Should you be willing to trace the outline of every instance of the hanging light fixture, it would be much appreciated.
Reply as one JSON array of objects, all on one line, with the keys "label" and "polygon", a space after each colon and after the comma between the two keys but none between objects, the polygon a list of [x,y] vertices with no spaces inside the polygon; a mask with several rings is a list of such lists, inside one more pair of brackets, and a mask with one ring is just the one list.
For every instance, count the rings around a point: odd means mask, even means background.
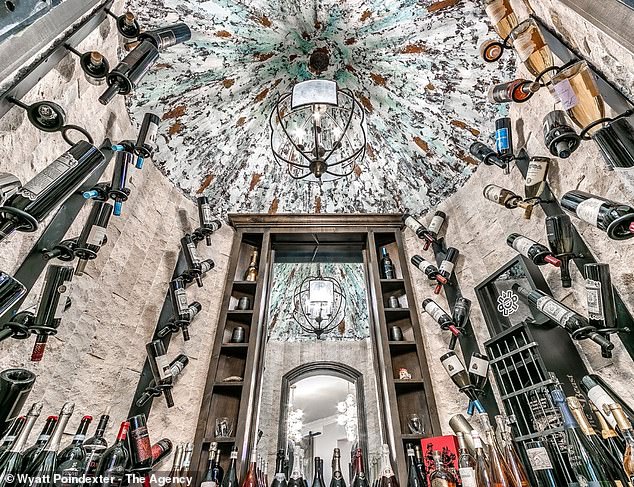
[{"label": "hanging light fixture", "polygon": [[318,183],[335,180],[350,175],[365,156],[366,145],[365,118],[363,109],[350,90],[339,88],[334,81],[316,79],[296,83],[291,91],[280,96],[274,107],[269,120],[271,131],[271,147],[275,160],[281,165],[287,165],[288,172],[293,178]]}]

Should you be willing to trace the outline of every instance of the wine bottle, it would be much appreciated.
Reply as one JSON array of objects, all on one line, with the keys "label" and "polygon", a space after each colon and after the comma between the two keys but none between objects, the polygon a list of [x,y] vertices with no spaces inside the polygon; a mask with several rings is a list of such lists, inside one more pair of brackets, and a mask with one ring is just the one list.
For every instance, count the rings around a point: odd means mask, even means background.
[{"label": "wine bottle", "polygon": [[0,487],[4,487],[8,483],[5,475],[10,474],[14,475],[20,472],[23,466],[24,455],[23,450],[34,425],[42,411],[43,403],[38,402],[31,405],[26,417],[20,417],[21,421],[13,423],[22,425],[19,430],[11,431],[11,433],[17,433],[16,439],[11,442],[7,449],[0,454]]},{"label": "wine bottle", "polygon": [[428,229],[433,238],[433,239],[437,239],[438,236],[443,227],[446,220],[446,214],[441,211],[436,211],[433,216],[430,222]]},{"label": "wine bottle", "polygon": [[[34,319],[34,325],[40,327],[45,327],[48,329],[57,329],[61,323],[64,314],[68,307],[68,302],[71,291],[71,283],[74,271],[72,267],[65,266],[52,265],[48,267],[45,278],[45,283],[42,292],[42,297],[39,304],[37,314]],[[43,332],[37,334],[31,357],[31,361],[41,361],[43,357],[48,339],[48,333]]]},{"label": "wine bottle", "polygon": [[231,450],[229,467],[226,473],[223,478],[221,485],[223,487],[239,487],[236,468],[237,454],[238,449],[234,445]]},{"label": "wine bottle", "polygon": [[[287,483],[287,487],[304,487],[304,482],[301,476],[300,463],[300,449],[299,445],[295,444],[293,448],[293,461],[291,474],[289,478]],[[333,470],[334,468],[334,457],[333,459]],[[333,482],[334,480],[334,469],[333,471]],[[332,487],[332,481],[331,484]]]},{"label": "wine bottle", "polygon": [[440,283],[445,284],[447,281],[447,279],[440,275],[437,267],[420,256],[415,254],[411,259],[411,263],[424,273],[430,280],[436,280]]},{"label": "wine bottle", "polygon": [[[313,487],[326,487],[321,481],[320,469],[321,465],[321,461],[320,457],[314,457],[314,476],[313,481],[311,485]],[[282,484],[276,483],[275,479],[272,486],[277,487]],[[278,475],[276,472],[276,477]]]},{"label": "wine bottle", "polygon": [[621,437],[616,432],[607,422],[603,416],[592,402],[588,402],[588,403],[596,418],[601,430],[601,437],[611,456],[622,463],[623,461],[623,456],[625,449],[625,445]]},{"label": "wine bottle", "polygon": [[396,279],[395,269],[386,247],[382,247],[381,250],[380,269],[381,279]]},{"label": "wine bottle", "polygon": [[416,468],[420,476],[423,481],[423,487],[427,487],[427,474],[423,458],[421,447],[418,443],[414,447],[414,451]]},{"label": "wine bottle", "polygon": [[509,0],[485,0],[485,10],[495,30],[502,39],[505,39],[518,24],[518,20]]},{"label": "wine bottle", "polygon": [[550,264],[558,267],[561,265],[561,261],[551,253],[547,247],[529,238],[517,233],[510,233],[507,238],[507,244],[519,253],[530,260],[537,265],[543,265]]},{"label": "wine bottle", "polygon": [[137,157],[136,168],[142,169],[144,160],[152,157],[157,147],[157,138],[160,119],[158,116],[150,112],[144,114],[144,116],[134,148],[134,152]]},{"label": "wine bottle", "polygon": [[168,473],[168,478],[172,479],[173,483],[178,477],[181,469],[184,453],[184,449],[185,445],[179,444],[176,449],[171,469],[169,475]]},{"label": "wine bottle", "polygon": [[60,471],[61,471],[66,461],[78,459],[81,463],[85,458],[85,451],[83,447],[83,443],[86,437],[86,433],[89,426],[92,421],[92,416],[86,415],[81,420],[78,428],[70,444],[61,450],[58,455],[58,462],[60,466]]},{"label": "wine bottle", "polygon": [[470,384],[477,390],[482,390],[484,387],[487,381],[489,366],[489,358],[485,355],[474,351],[471,356],[468,370],[469,380]]},{"label": "wine bottle", "polygon": [[258,487],[257,470],[257,464],[258,458],[256,449],[254,448],[251,453],[251,459],[250,463],[249,468],[245,477],[242,482],[242,487]]},{"label": "wine bottle", "polygon": [[[169,368],[171,376],[171,383],[173,384],[178,376],[180,375],[189,362],[189,358],[183,354],[179,354],[173,361],[169,363]],[[156,383],[154,378],[150,383],[146,391],[141,394],[135,404],[140,407],[144,406],[153,396],[153,394],[150,390],[156,388]]]},{"label": "wine bottle", "polygon": [[177,23],[151,30],[141,32],[138,36],[138,41],[150,40],[157,48],[161,52],[170,47],[187,41],[191,39],[191,30],[185,23]]},{"label": "wine bottle", "polygon": [[248,267],[245,273],[244,278],[245,281],[256,282],[258,275],[258,250],[254,249],[251,254],[250,262]]},{"label": "wine bottle", "polygon": [[524,188],[526,199],[536,199],[540,198],[547,186],[546,180],[551,160],[551,158],[534,156],[530,157],[526,174]]},{"label": "wine bottle", "polygon": [[471,400],[475,400],[477,397],[470,382],[468,373],[458,356],[453,351],[449,351],[441,356],[440,359],[441,363],[449,376],[459,389],[460,391],[465,393]]},{"label": "wine bottle", "polygon": [[479,434],[476,430],[472,430],[471,435],[474,446],[475,454],[475,459],[476,469],[475,467],[476,485],[479,487],[494,487],[489,474],[490,470],[489,461],[488,463],[487,457],[484,451],[483,444]]},{"label": "wine bottle", "polygon": [[512,123],[510,117],[502,117],[495,120],[495,132],[496,150],[500,158],[504,160],[509,160],[513,158],[514,154],[513,150],[512,127]]},{"label": "wine bottle", "polygon": [[320,482],[322,486],[325,486],[326,485],[323,474],[324,468],[324,461],[321,457],[320,459],[319,466],[319,472]]},{"label": "wine bottle", "polygon": [[2,443],[0,445],[0,463],[3,454],[7,451],[11,449],[11,447],[14,443],[19,435],[26,422],[26,417],[20,416],[14,419],[11,425],[6,434],[2,439]]},{"label": "wine bottle", "polygon": [[59,420],[56,424],[49,440],[44,448],[25,469],[27,476],[26,481],[21,483],[26,487],[36,486],[45,487],[55,487],[54,476],[57,469],[57,451],[65,428],[74,410],[74,403],[66,402],[60,411]]},{"label": "wine bottle", "polygon": [[23,459],[22,462],[22,468],[26,470],[31,465],[47,444],[58,421],[58,416],[48,416],[44,426],[36,441],[33,445],[22,452]]},{"label": "wine bottle", "polygon": [[520,207],[524,209],[524,218],[529,220],[532,214],[533,205],[529,203],[524,202],[522,197],[510,190],[506,189],[494,184],[488,184],[483,191],[483,196],[488,200],[510,209],[514,209]]},{"label": "wine bottle", "polygon": [[79,259],[78,264],[75,271],[75,275],[83,275],[88,261],[96,258],[100,249],[107,241],[106,231],[113,211],[113,206],[109,203],[98,201],[94,201],[91,211],[74,248],[74,253]]},{"label": "wine bottle", "polygon": [[631,424],[618,404],[611,404],[609,407],[613,417],[615,418],[618,428],[626,444],[623,461],[623,469],[631,481],[634,481],[634,434]]},{"label": "wine bottle", "polygon": [[590,325],[600,329],[603,328],[613,328],[617,326],[617,318],[615,298],[610,273],[610,269],[608,264],[598,263],[590,263],[584,265],[584,272],[586,276],[585,286],[586,286],[587,305]]},{"label": "wine bottle", "polygon": [[[264,462],[263,483],[263,487],[268,487],[269,484],[268,479],[268,460],[265,460]],[[303,470],[303,450],[300,450],[302,454],[300,458],[300,477],[302,478],[304,487],[308,487],[308,482],[304,479]]]},{"label": "wine bottle", "polygon": [[181,240],[181,246],[187,267],[186,273],[194,279],[199,287],[203,286],[202,278],[205,273],[214,268],[215,264],[211,259],[202,260],[199,256],[197,251],[196,244],[191,234],[186,234]]},{"label": "wine bottle", "polygon": [[566,402],[571,413],[583,433],[589,441],[594,451],[593,454],[596,460],[601,463],[607,475],[607,479],[615,481],[616,485],[627,486],[630,481],[622,470],[620,459],[613,457],[605,444],[590,424],[583,410],[583,406],[577,397],[567,397]]},{"label": "wine bottle", "polygon": [[[417,464],[414,447],[410,444],[407,445],[408,466],[408,470],[407,487],[426,487],[427,483],[423,478]],[[462,487],[469,487],[467,484]]]},{"label": "wine bottle", "polygon": [[[179,479],[185,479],[189,477],[193,452],[193,443],[189,442],[185,444],[183,452],[183,457],[179,474]],[[180,485],[183,487],[187,484],[181,480]]]},{"label": "wine bottle", "polygon": [[103,487],[117,487],[121,486],[125,477],[125,471],[129,458],[129,453],[126,447],[127,432],[130,425],[127,421],[121,423],[119,431],[117,435],[116,441],[112,446],[105,450],[100,460],[97,472],[97,477],[102,479],[100,485]]},{"label": "wine bottle", "polygon": [[453,310],[452,317],[453,321],[458,328],[463,328],[466,324],[469,319],[471,307],[471,300],[460,295],[456,300]]},{"label": "wine bottle", "polygon": [[110,418],[110,416],[106,413],[101,416],[94,435],[86,440],[83,445],[86,454],[86,458],[82,466],[83,474],[86,478],[91,478],[95,475],[101,456],[108,446],[107,440],[103,437]]},{"label": "wine bottle", "polygon": [[168,408],[173,407],[174,403],[171,387],[172,385],[172,377],[170,364],[168,361],[164,344],[162,340],[158,339],[147,344],[146,348],[154,382],[162,390]]},{"label": "wine bottle", "polygon": [[21,188],[22,184],[20,180],[14,175],[9,173],[4,172],[0,172],[0,207],[4,202],[4,201],[17,192]]},{"label": "wine bottle", "polygon": [[[557,324],[563,328],[574,337],[575,333],[580,329],[589,326],[588,321],[582,316],[540,290],[535,289],[530,291],[522,287],[517,284],[513,284],[512,289],[521,296],[525,297],[529,303]],[[589,331],[583,336],[586,336],[596,343],[601,346],[603,353],[608,352],[614,348],[614,344],[597,332]]]},{"label": "wine bottle", "polygon": [[424,241],[424,250],[428,250],[430,244],[434,242],[434,238],[428,229],[413,216],[410,214],[406,213],[402,215],[402,220],[406,227],[410,228],[417,236],[420,239]]},{"label": "wine bottle", "polygon": [[382,447],[381,459],[380,474],[380,487],[398,487],[399,485],[396,475],[392,467],[390,459],[390,452],[388,444],[383,444]]},{"label": "wine bottle", "polygon": [[173,448],[173,444],[171,440],[167,438],[163,438],[153,445],[152,446],[152,467],[156,466],[165,458],[171,453]]},{"label": "wine bottle", "polygon": [[151,469],[152,460],[151,447],[151,443],[147,426],[145,414],[139,414],[128,419],[129,423],[128,439],[131,465],[132,470],[136,472],[149,472]]},{"label": "wine bottle", "polygon": [[538,25],[534,19],[529,18],[517,26],[510,35],[512,41],[513,47],[517,54],[519,59],[533,76],[541,76],[541,80],[545,83],[549,82],[552,76],[552,72],[543,72],[547,69],[553,67],[553,56],[549,46],[544,39]]},{"label": "wine bottle", "polygon": [[588,438],[583,434],[571,413],[566,402],[562,389],[556,388],[551,391],[551,395],[554,403],[560,410],[562,416],[564,429],[565,429],[566,441],[570,463],[576,478],[580,485],[603,487],[613,486],[614,484],[610,482],[604,468],[594,455],[594,450]]},{"label": "wine bottle", "polygon": [[569,265],[570,261],[574,256],[574,233],[570,217],[561,213],[560,215],[548,216],[546,220],[547,237],[551,251],[561,261],[560,268],[561,280],[563,289],[571,287],[571,279]]},{"label": "wine bottle", "polygon": [[36,375],[28,370],[19,368],[13,368],[0,371],[0,434],[5,434],[14,418],[18,416],[27,399],[30,392],[36,379]]},{"label": "wine bottle", "polygon": [[129,166],[134,164],[134,157],[133,153],[125,151],[117,151],[115,155],[115,163],[111,182],[108,193],[109,198],[114,199],[114,207],[113,214],[116,216],[120,216],[122,211],[122,204],[129,198],[130,190],[127,186],[127,182]]},{"label": "wine bottle", "polygon": [[202,310],[202,306],[199,302],[195,301],[189,305],[187,299],[185,280],[181,277],[178,277],[171,281],[169,286],[169,290],[174,316],[174,320],[181,329],[185,341],[190,340],[189,325],[195,316]]},{"label": "wine bottle", "polygon": [[502,445],[501,449],[503,458],[506,462],[512,483],[516,487],[530,487],[527,473],[522,464],[514,444],[507,418],[502,415],[497,415],[495,418]]},{"label": "wine bottle", "polygon": [[559,480],[548,452],[546,445],[542,440],[530,441],[525,443],[526,454],[532,470],[537,482],[537,487],[558,487],[562,485]]},{"label": "wine bottle", "polygon": [[[340,464],[341,457],[340,448],[335,448],[333,452],[332,465],[332,478],[330,483],[330,487],[347,487],[341,469],[341,462]],[[288,486],[290,487],[290,481]]]},{"label": "wine bottle", "polygon": [[508,167],[508,161],[502,159],[496,151],[488,146],[478,141],[472,143],[469,149],[471,155],[475,157],[478,161],[483,163],[486,165],[495,165],[505,170],[506,171]]},{"label": "wine bottle", "polygon": [[198,234],[205,237],[207,246],[211,246],[211,235],[223,225],[219,219],[214,219],[212,213],[208,198],[205,196],[199,196],[197,199],[198,212],[200,225],[196,232]]},{"label": "wine bottle", "polygon": [[77,190],[97,167],[105,161],[103,153],[93,145],[81,140],[28,182],[12,196],[6,200],[0,210],[0,241],[17,231],[31,232],[37,230],[37,223],[43,221],[57,206],[61,204]]},{"label": "wine bottle", "polygon": [[430,475],[431,487],[456,487],[457,483],[455,477],[445,468],[443,464],[441,452],[435,449],[432,454],[435,468]]},{"label": "wine bottle", "polygon": [[[285,451],[282,449],[278,449],[276,457],[276,464],[275,475],[270,487],[287,487],[287,482],[286,477],[284,471]],[[318,457],[315,457],[315,478],[317,478],[318,472]]]},{"label": "wine bottle", "polygon": [[[448,247],[444,258],[441,263],[439,267],[439,275],[443,277],[447,281],[449,281],[453,273],[455,265],[457,261],[459,256],[459,250],[453,247]],[[435,294],[439,294],[443,284],[439,282],[436,287],[434,291]]]},{"label": "wine bottle", "polygon": [[369,487],[369,483],[366,475],[365,470],[362,450],[358,447],[355,452],[354,459],[354,477],[352,483],[352,487]]},{"label": "wine bottle", "polygon": [[590,375],[587,375],[582,378],[580,385],[581,388],[589,400],[598,410],[612,428],[617,428],[617,423],[611,412],[610,405],[617,403],[611,395]]},{"label": "wine bottle", "polygon": [[210,445],[208,465],[207,470],[199,487],[218,487],[222,481],[222,468],[219,464],[220,459],[219,458],[220,452],[218,448],[218,444],[213,441]]},{"label": "wine bottle", "polygon": [[21,299],[27,292],[26,287],[13,277],[5,273],[0,271],[0,318]]},{"label": "wine bottle", "polygon": [[522,103],[527,101],[540,89],[540,84],[526,79],[519,78],[514,80],[492,85],[488,91],[487,98],[489,102],[498,104],[515,102],[516,103]]},{"label": "wine bottle", "polygon": [[462,487],[477,487],[476,472],[476,464],[475,460],[467,448],[463,432],[457,432],[456,434],[458,441],[458,455],[459,453],[458,461],[459,473]]},{"label": "wine bottle", "polygon": [[440,325],[441,329],[451,331],[454,336],[459,336],[461,331],[457,329],[451,317],[433,300],[428,298],[423,301],[422,305],[424,310]]},{"label": "wine bottle", "polygon": [[488,473],[491,484],[497,487],[512,487],[514,484],[508,465],[501,451],[492,428],[487,414],[480,414],[480,420],[483,427],[487,445],[487,457],[489,465],[489,469]]},{"label": "wine bottle", "polygon": [[553,110],[544,117],[543,124],[543,132],[545,145],[553,156],[561,158],[568,158],[578,147],[580,143],[580,138],[574,129],[568,124],[565,113],[561,110]]},{"label": "wine bottle", "polygon": [[628,205],[624,203],[620,203],[581,191],[575,190],[565,193],[561,199],[561,206],[566,210],[575,215],[582,220],[595,226],[608,234],[608,237],[614,240],[624,240],[634,237],[634,207]]}]

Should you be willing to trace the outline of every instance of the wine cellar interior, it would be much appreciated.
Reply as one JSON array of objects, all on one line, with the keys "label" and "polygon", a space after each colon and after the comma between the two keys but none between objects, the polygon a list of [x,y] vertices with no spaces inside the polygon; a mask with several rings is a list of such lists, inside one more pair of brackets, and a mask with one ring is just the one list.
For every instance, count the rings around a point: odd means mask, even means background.
[{"label": "wine cellar interior", "polygon": [[384,1],[17,0],[0,2],[0,487],[107,485],[234,487],[482,487],[634,486],[634,128],[634,3],[630,0],[428,0]]}]

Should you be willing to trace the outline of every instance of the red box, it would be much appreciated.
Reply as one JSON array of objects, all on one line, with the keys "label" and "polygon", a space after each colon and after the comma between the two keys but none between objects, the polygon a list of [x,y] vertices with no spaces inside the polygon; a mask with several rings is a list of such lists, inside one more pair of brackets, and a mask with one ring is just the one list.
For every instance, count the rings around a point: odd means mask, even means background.
[{"label": "red box", "polygon": [[430,483],[429,475],[435,468],[435,464],[433,458],[433,451],[440,451],[445,469],[457,475],[458,471],[458,443],[456,435],[448,435],[444,436],[425,438],[421,440],[421,445],[427,478],[428,484]]}]

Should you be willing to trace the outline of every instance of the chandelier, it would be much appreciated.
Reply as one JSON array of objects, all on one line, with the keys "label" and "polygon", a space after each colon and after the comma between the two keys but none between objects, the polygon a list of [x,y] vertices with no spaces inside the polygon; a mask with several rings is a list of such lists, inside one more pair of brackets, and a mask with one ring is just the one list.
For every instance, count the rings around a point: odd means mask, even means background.
[{"label": "chandelier", "polygon": [[293,319],[297,322],[301,329],[308,333],[314,333],[319,340],[322,335],[332,331],[343,321],[346,304],[346,299],[341,287],[336,279],[322,276],[320,268],[317,275],[305,278],[295,292],[293,299],[294,303]]},{"label": "chandelier", "polygon": [[294,85],[292,91],[279,96],[269,119],[271,134],[270,143],[275,160],[282,166],[286,164],[289,173],[293,178],[318,183],[332,181],[352,174],[365,155],[366,145],[365,118],[363,109],[350,90],[340,89],[334,81],[317,79],[300,82]]},{"label": "chandelier", "polygon": [[338,413],[337,420],[337,424],[344,426],[348,441],[355,442],[357,438],[358,424],[356,400],[354,394],[348,393],[345,400],[338,403],[337,408]]}]

